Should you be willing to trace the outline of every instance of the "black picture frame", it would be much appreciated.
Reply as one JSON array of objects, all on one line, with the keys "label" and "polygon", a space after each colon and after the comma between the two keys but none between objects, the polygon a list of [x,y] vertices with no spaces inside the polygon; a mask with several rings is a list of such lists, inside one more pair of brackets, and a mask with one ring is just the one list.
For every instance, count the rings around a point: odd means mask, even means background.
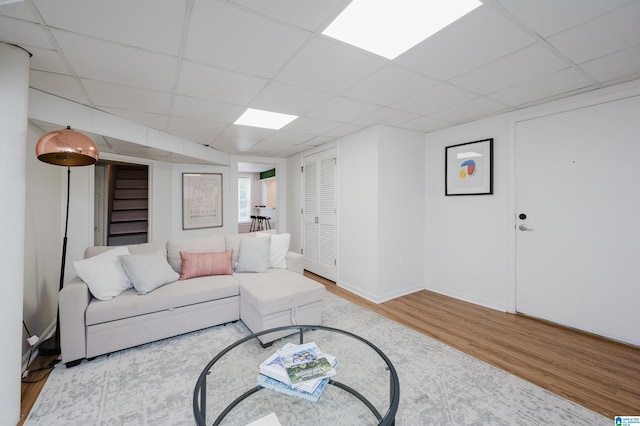
[{"label": "black picture frame", "polygon": [[445,149],[445,196],[471,195],[488,195],[493,194],[493,138],[488,138],[471,142],[448,146]]}]

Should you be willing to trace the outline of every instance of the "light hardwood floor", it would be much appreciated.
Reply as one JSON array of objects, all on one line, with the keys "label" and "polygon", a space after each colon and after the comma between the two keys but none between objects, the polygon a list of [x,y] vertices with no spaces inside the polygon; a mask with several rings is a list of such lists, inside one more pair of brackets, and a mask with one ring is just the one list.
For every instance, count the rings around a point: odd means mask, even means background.
[{"label": "light hardwood floor", "polygon": [[339,287],[334,283],[306,271],[306,275],[322,283],[333,293],[506,371],[612,419],[617,415],[640,415],[640,348],[622,344],[589,334],[525,316],[500,312],[428,291],[420,291],[380,304],[375,304]]},{"label": "light hardwood floor", "polygon": [[[421,291],[380,304],[375,304],[339,287],[334,283],[305,271],[306,275],[324,284],[328,291],[453,347],[612,419],[617,415],[640,415],[640,348],[625,345],[585,333],[524,316],[504,313],[427,291]],[[36,384],[22,384],[22,413],[26,417],[44,384],[43,380]],[[31,368],[48,363],[50,359],[37,358]]]}]

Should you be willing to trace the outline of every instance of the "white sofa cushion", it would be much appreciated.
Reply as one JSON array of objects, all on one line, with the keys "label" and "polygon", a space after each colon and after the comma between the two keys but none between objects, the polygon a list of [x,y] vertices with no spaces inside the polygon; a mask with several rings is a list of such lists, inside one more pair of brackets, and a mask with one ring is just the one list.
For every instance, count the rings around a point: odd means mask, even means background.
[{"label": "white sofa cushion", "polygon": [[192,278],[187,281],[176,281],[163,286],[145,295],[139,295],[133,288],[108,301],[93,300],[87,307],[85,316],[87,325],[93,325],[146,314],[163,311],[214,300],[232,297],[239,295],[239,283],[232,275],[220,275]]},{"label": "white sofa cushion", "polygon": [[259,273],[266,272],[269,268],[270,254],[271,236],[256,238],[241,238],[236,269],[237,272],[252,272]]},{"label": "white sofa cushion", "polygon": [[179,279],[180,275],[174,271],[167,261],[165,250],[159,250],[153,253],[142,253],[125,255],[119,257],[123,267],[138,294],[146,294],[164,285]]},{"label": "white sofa cushion", "polygon": [[101,300],[108,300],[118,295],[133,286],[127,275],[120,261],[119,256],[128,255],[129,251],[127,247],[122,246],[111,249],[90,258],[72,262],[75,268],[78,276],[86,283],[90,291],[95,298]]},{"label": "white sofa cushion", "polygon": [[259,232],[255,235],[258,237],[271,236],[269,268],[283,269],[287,269],[286,258],[289,249],[291,236],[289,233],[275,234],[271,234]]},{"label": "white sofa cushion", "polygon": [[246,303],[262,316],[323,300],[326,290],[323,285],[302,275],[283,269],[271,269],[266,274],[254,274],[238,273],[234,275],[240,283],[240,294],[242,303]]}]

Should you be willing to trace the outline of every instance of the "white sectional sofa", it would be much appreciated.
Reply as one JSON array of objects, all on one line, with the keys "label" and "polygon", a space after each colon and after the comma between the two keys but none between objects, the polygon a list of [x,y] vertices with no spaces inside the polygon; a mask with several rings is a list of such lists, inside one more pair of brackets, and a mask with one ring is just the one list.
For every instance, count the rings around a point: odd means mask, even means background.
[{"label": "white sectional sofa", "polygon": [[[89,358],[184,333],[241,319],[253,333],[270,328],[295,324],[319,325],[321,321],[321,307],[325,292],[324,286],[303,276],[303,256],[288,250],[288,234],[257,235],[253,233],[169,240],[165,243],[150,243],[116,248],[100,246],[87,247],[84,261],[74,262],[78,275],[60,291],[59,302],[62,361],[69,367]],[[262,344],[268,344],[283,335],[274,333],[261,337]],[[130,281],[116,288],[112,284],[121,279]]]}]

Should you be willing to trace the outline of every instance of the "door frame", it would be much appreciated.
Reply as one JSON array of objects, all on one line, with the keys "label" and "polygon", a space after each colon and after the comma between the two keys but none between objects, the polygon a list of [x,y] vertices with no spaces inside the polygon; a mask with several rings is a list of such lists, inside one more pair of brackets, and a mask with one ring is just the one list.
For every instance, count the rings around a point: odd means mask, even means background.
[{"label": "door frame", "polygon": [[516,172],[516,128],[518,123],[553,115],[594,106],[640,95],[640,87],[636,86],[622,85],[604,93],[588,93],[577,96],[568,101],[566,99],[542,105],[520,115],[512,116],[507,119],[507,194],[507,206],[511,220],[508,225],[508,235],[507,272],[508,280],[507,313],[517,313],[517,273],[516,266],[517,262],[516,253],[517,225],[516,217],[518,213],[516,209],[516,192],[518,188]]}]

